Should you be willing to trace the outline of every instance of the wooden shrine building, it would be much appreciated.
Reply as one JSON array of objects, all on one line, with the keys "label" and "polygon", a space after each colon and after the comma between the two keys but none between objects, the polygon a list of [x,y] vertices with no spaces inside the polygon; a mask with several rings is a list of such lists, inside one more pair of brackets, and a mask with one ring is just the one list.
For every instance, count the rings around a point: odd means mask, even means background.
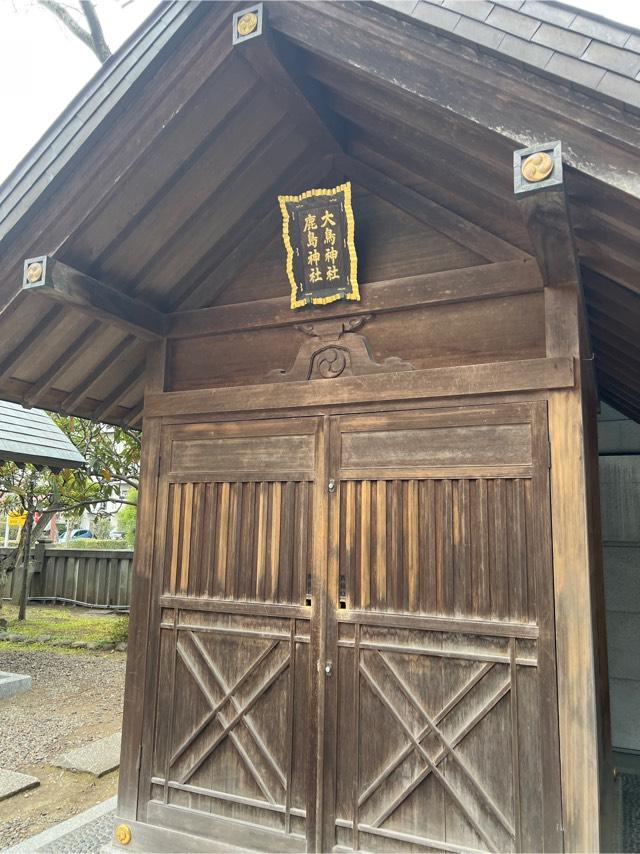
[{"label": "wooden shrine building", "polygon": [[0,398],[143,429],[143,465],[118,812],[117,844],[129,850],[394,851],[599,851],[610,846],[613,794],[594,430],[598,394],[623,414],[640,421],[640,78],[640,34],[557,3],[402,0],[395,3],[170,3],[162,5],[97,74],[0,189]]}]

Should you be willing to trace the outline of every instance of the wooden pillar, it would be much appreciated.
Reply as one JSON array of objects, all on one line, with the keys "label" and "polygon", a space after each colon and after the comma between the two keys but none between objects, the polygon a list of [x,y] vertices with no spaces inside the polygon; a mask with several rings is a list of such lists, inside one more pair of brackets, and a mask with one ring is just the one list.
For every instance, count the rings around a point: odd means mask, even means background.
[{"label": "wooden pillar", "polygon": [[590,852],[608,849],[611,820],[610,797],[613,787],[608,708],[608,693],[604,623],[604,602],[599,525],[593,522],[599,515],[597,488],[597,451],[588,436],[595,428],[596,387],[593,378],[593,362],[583,306],[580,275],[562,177],[560,143],[550,143],[514,153],[514,176],[519,203],[545,283],[545,329],[547,357],[574,357],[576,369],[576,387],[549,393],[550,470],[556,638],[563,823],[565,851]]},{"label": "wooden pillar", "polygon": [[[141,466],[131,602],[123,722],[123,729],[118,797],[118,817],[134,820],[138,817],[138,782],[142,757],[143,723],[147,669],[154,544],[156,531],[156,501],[160,455],[160,418],[144,416],[143,420]],[[166,356],[166,340],[150,344],[147,356],[145,393],[163,392]]]}]

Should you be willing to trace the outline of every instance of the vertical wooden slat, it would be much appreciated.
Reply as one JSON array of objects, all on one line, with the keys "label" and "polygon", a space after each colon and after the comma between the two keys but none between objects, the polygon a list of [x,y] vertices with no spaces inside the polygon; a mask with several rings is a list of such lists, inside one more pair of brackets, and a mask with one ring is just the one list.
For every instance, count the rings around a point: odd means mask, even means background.
[{"label": "vertical wooden slat", "polygon": [[474,522],[472,535],[474,539],[474,586],[477,590],[478,615],[488,619],[491,615],[490,574],[490,564],[488,526],[488,491],[486,479],[481,479],[477,482],[477,515]]},{"label": "vertical wooden slat", "polygon": [[195,483],[193,490],[193,504],[191,534],[190,564],[189,575],[187,585],[188,595],[198,595],[202,570],[202,552],[204,531],[203,518],[205,483]]},{"label": "vertical wooden slat", "polygon": [[276,591],[277,601],[287,603],[292,601],[292,576],[293,544],[292,540],[294,527],[295,492],[296,482],[287,482],[282,485],[281,501],[282,507],[278,575]]},{"label": "vertical wooden slat", "polygon": [[425,581],[424,586],[424,593],[421,588],[421,600],[424,604],[422,610],[428,613],[437,613],[439,609],[439,589],[437,533],[436,494],[437,481],[429,480],[424,485],[424,512],[421,516],[425,530],[425,550],[423,559],[424,563],[423,573]]},{"label": "vertical wooden slat", "polygon": [[310,485],[306,482],[297,483],[295,506],[295,514],[296,524],[294,529],[295,535],[294,572],[292,601],[296,604],[303,604],[306,596],[306,576],[312,570],[308,560],[308,537],[311,518],[309,511],[309,495]]},{"label": "vertical wooden slat", "polygon": [[183,596],[187,593],[189,577],[192,535],[193,499],[194,485],[191,483],[186,483],[183,488],[183,502],[182,507],[181,530],[180,579],[179,586],[180,592]]},{"label": "vertical wooden slat", "polygon": [[375,556],[375,572],[371,568],[371,604],[377,607],[384,607],[388,600],[387,583],[387,544],[388,534],[394,529],[393,520],[387,517],[387,482],[379,481],[375,484],[371,484],[372,491],[375,490],[375,529],[372,529],[371,534]]},{"label": "vertical wooden slat", "polygon": [[215,542],[217,532],[216,519],[216,485],[212,483],[206,483],[203,512],[203,522],[204,534],[202,556],[202,566],[200,577],[199,595],[211,596]]},{"label": "vertical wooden slat", "polygon": [[360,607],[365,608],[369,607],[371,603],[371,588],[370,584],[371,576],[370,556],[371,540],[371,482],[363,481],[360,486],[360,528],[359,549]]},{"label": "vertical wooden slat", "polygon": [[402,481],[395,480],[388,483],[387,498],[388,511],[387,554],[388,569],[386,573],[387,607],[397,611],[402,610],[405,593],[405,570],[403,564],[403,551],[402,542],[403,538]]},{"label": "vertical wooden slat", "polygon": [[218,518],[215,566],[213,591],[215,597],[224,597],[226,586],[228,539],[227,535],[230,506],[230,485],[227,481],[218,485]]},{"label": "vertical wooden slat", "polygon": [[270,484],[261,481],[258,488],[257,507],[257,521],[256,523],[258,531],[256,549],[256,598],[260,601],[264,601],[266,597],[266,576],[267,554],[267,541],[268,507]]},{"label": "vertical wooden slat", "polygon": [[169,484],[168,488],[169,492],[170,523],[168,534],[169,570],[167,584],[168,590],[174,596],[177,592],[178,556],[179,552],[179,535],[181,495],[181,484]]},{"label": "vertical wooden slat", "polygon": [[509,532],[508,573],[509,618],[513,620],[526,621],[527,617],[527,565],[526,542],[526,518],[524,488],[524,480],[516,479],[510,482],[509,521],[508,528]]},{"label": "vertical wooden slat", "polygon": [[269,531],[270,535],[268,556],[267,589],[266,597],[268,601],[276,601],[277,597],[281,538],[282,492],[282,482],[273,482],[271,486],[270,519]]},{"label": "vertical wooden slat", "polygon": [[508,615],[508,563],[507,540],[506,495],[506,485],[504,480],[497,479],[493,482],[494,496],[494,504],[493,508],[494,524],[493,563],[494,571],[492,575],[492,597],[495,607],[493,616],[499,619],[506,619]]},{"label": "vertical wooden slat", "polygon": [[404,533],[403,537],[404,549],[403,562],[407,580],[406,591],[406,599],[405,608],[412,612],[417,611],[419,606],[419,537],[418,522],[418,483],[415,479],[403,483]]},{"label": "vertical wooden slat", "polygon": [[240,535],[239,558],[237,570],[238,576],[237,595],[238,599],[251,599],[253,594],[254,546],[254,523],[256,487],[256,483],[250,482],[242,484],[242,512],[240,524]]},{"label": "vertical wooden slat", "polygon": [[538,622],[538,615],[536,581],[536,576],[538,571],[536,557],[536,549],[541,548],[536,542],[534,521],[541,511],[534,513],[533,504],[533,486],[531,480],[525,480],[524,485],[524,503],[526,524],[525,539],[527,575],[527,609],[526,614],[529,622]]}]

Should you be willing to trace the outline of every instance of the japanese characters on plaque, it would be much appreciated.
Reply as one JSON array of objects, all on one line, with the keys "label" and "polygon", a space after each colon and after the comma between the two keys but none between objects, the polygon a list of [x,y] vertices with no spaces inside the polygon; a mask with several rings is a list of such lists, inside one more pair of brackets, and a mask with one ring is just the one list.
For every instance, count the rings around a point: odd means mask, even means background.
[{"label": "japanese characters on plaque", "polygon": [[313,189],[296,196],[279,196],[283,225],[283,237],[287,258],[287,272],[291,288],[291,308],[295,309],[312,304],[325,304],[341,299],[360,300],[357,279],[357,261],[354,243],[354,221],[351,203],[351,184],[348,182],[332,189]]}]

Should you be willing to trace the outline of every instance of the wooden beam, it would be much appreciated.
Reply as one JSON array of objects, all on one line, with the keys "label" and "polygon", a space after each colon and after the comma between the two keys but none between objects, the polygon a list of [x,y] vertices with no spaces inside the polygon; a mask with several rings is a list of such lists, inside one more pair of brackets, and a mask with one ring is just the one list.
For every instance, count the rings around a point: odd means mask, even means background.
[{"label": "wooden beam", "polygon": [[76,362],[92,344],[101,326],[101,322],[96,320],[90,323],[84,331],[71,343],[51,366],[32,387],[30,391],[25,395],[24,401],[26,406],[32,407],[38,404],[72,362]]},{"label": "wooden beam", "polygon": [[[424,306],[468,301],[542,291],[542,281],[537,264],[532,258],[522,260],[501,262],[454,270],[407,277],[393,280],[361,284],[361,301],[357,303],[336,302],[323,307],[323,317],[342,317],[374,312],[404,310]],[[169,316],[167,334],[169,338],[184,338],[246,330],[300,324],[317,318],[317,309],[303,309],[291,312],[289,297],[278,297],[245,303],[216,306],[205,309],[178,312]]]},{"label": "wooden beam", "polygon": [[112,348],[109,352],[99,363],[62,401],[60,405],[60,410],[65,413],[74,413],[79,404],[88,394],[104,373],[112,366],[115,361],[123,355],[136,341],[134,336],[128,335]]},{"label": "wooden beam", "polygon": [[230,387],[224,388],[151,394],[145,401],[147,416],[195,415],[222,412],[239,412],[259,409],[272,410],[319,406],[324,404],[337,406],[370,401],[396,401],[454,397],[545,389],[572,387],[574,382],[573,359],[550,359],[542,358],[429,369],[323,380]]},{"label": "wooden beam", "polygon": [[[607,642],[598,624],[598,603],[603,601],[603,582],[600,562],[601,544],[598,531],[592,524],[593,513],[597,511],[597,459],[593,459],[591,432],[596,428],[589,409],[595,405],[595,376],[582,296],[581,277],[564,188],[560,144],[548,143],[514,152],[514,188],[545,284],[545,330],[547,358],[576,358],[576,388],[557,391],[549,396],[550,483],[555,611],[555,633],[559,711],[559,733],[565,851],[606,851],[607,797],[613,782],[610,750],[609,713],[603,702],[607,688],[598,663]],[[525,177],[527,160],[542,153],[550,154],[549,173],[530,183]]]},{"label": "wooden beam", "polygon": [[[93,318],[104,320],[145,340],[155,340],[164,336],[166,325],[166,316],[157,310],[49,256],[37,257],[25,260],[22,290],[27,293],[38,293],[84,312]],[[42,270],[41,274],[36,278],[39,266]]]},{"label": "wooden beam", "polygon": [[401,185],[377,170],[347,155],[337,155],[336,166],[344,170],[347,175],[360,185],[404,211],[417,220],[426,224],[489,261],[503,261],[526,258],[530,256],[498,237],[490,233],[407,187]]},{"label": "wooden beam", "polygon": [[235,48],[238,56],[249,64],[254,71],[264,82],[270,93],[297,121],[301,127],[314,141],[321,141],[330,153],[337,153],[343,150],[344,130],[341,126],[338,117],[327,108],[320,88],[311,78],[303,82],[294,71],[293,63],[285,59],[288,55],[286,43],[277,41],[269,26],[267,11],[263,5],[256,13],[262,16],[262,25],[256,35],[239,41]]}]

